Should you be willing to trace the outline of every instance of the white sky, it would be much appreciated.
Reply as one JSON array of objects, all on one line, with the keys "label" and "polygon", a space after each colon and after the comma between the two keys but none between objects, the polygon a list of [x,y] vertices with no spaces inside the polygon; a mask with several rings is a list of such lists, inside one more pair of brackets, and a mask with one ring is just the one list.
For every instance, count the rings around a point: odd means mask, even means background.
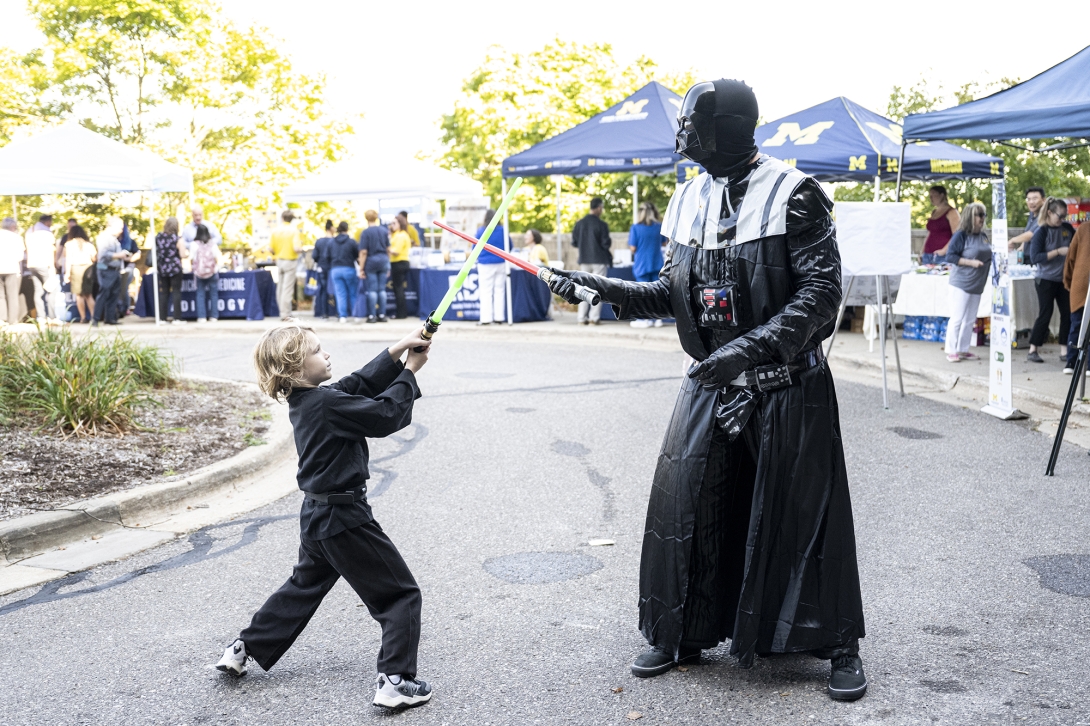
[{"label": "white sky", "polygon": [[[463,79],[481,62],[490,44],[531,52],[557,36],[568,40],[611,43],[621,61],[647,54],[667,69],[693,67],[703,78],[730,77],[744,79],[756,90],[763,118],[771,120],[840,95],[883,114],[892,85],[912,85],[924,74],[949,90],[971,80],[986,82],[1008,77],[1028,78],[1077,52],[1089,41],[1072,26],[1067,33],[1058,18],[1044,19],[1039,4],[953,0],[935,3],[838,0],[803,2],[770,0],[693,2],[604,2],[561,0],[542,2],[433,2],[429,0],[361,3],[357,0],[221,0],[225,12],[239,23],[259,22],[280,38],[299,69],[327,74],[330,108],[365,115],[352,147],[408,154],[438,150],[438,120],[459,94]],[[36,32],[21,0],[0,0],[6,42],[21,50],[34,47]],[[1032,40],[1033,28],[1039,29],[1039,40]]]}]

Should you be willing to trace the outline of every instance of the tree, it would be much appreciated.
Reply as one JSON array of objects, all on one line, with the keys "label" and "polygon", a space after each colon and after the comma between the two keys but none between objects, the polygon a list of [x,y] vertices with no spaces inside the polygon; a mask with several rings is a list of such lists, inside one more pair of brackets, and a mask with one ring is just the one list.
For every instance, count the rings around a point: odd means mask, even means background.
[{"label": "tree", "polygon": [[[1024,227],[1027,219],[1027,210],[1023,201],[1025,188],[1036,186],[1045,188],[1047,194],[1059,197],[1090,197],[1090,180],[1086,177],[1090,166],[1090,152],[1085,148],[1040,152],[1028,150],[1043,148],[1053,142],[1018,140],[1005,144],[985,141],[956,139],[951,142],[979,152],[1002,158],[1004,162],[1008,210],[1008,227]],[[886,114],[900,123],[908,114],[928,112],[945,106],[966,103],[1017,84],[1017,79],[1002,79],[999,83],[984,85],[974,82],[962,85],[948,95],[940,84],[931,85],[925,78],[907,88],[893,86]],[[975,200],[985,204],[990,218],[992,213],[991,183],[987,180],[947,180],[940,183],[947,188],[951,204],[959,210]],[[923,227],[932,210],[927,193],[933,182],[904,182],[902,186],[901,200],[911,202],[914,226]],[[870,201],[873,197],[873,187],[868,184],[842,184],[836,189],[835,199],[847,201]],[[884,184],[880,197],[886,201],[893,201],[895,193],[894,184]]]},{"label": "tree", "polygon": [[[239,28],[228,20],[211,0],[31,0],[30,9],[46,39],[44,47],[23,58],[0,54],[0,89],[28,75],[37,83],[32,115],[39,119],[78,118],[84,126],[126,143],[147,148],[194,170],[195,197],[204,204],[206,216],[235,237],[249,228],[252,212],[273,207],[283,186],[343,154],[342,135],[353,132],[348,120],[327,116],[321,103],[325,77],[299,74],[269,39],[271,33],[260,27]],[[141,208],[136,215],[127,215],[139,230],[147,212]],[[169,198],[157,218],[183,199],[177,196]],[[108,207],[124,203],[120,199],[101,200]],[[71,198],[73,205],[90,200]],[[0,123],[8,122],[7,114],[0,114]]]},{"label": "tree", "polygon": [[[484,184],[490,197],[500,199],[500,165],[503,159],[574,126],[607,109],[654,79],[682,93],[694,82],[693,72],[663,73],[651,59],[642,56],[627,66],[617,62],[609,44],[582,44],[555,39],[540,50],[525,54],[507,51],[499,47],[490,48],[482,64],[465,80],[462,93],[451,113],[441,117],[441,142],[447,147],[441,159],[448,167],[461,170]],[[579,178],[566,178],[563,182],[565,196],[577,195],[585,200],[597,194],[607,203],[604,218],[614,230],[626,229],[631,222],[631,174],[602,174]],[[511,228],[555,231],[555,183],[543,176],[527,179],[510,209]],[[654,202],[663,211],[675,184],[672,175],[640,178],[640,198]],[[588,210],[584,203],[562,205],[562,226],[567,229]]]}]

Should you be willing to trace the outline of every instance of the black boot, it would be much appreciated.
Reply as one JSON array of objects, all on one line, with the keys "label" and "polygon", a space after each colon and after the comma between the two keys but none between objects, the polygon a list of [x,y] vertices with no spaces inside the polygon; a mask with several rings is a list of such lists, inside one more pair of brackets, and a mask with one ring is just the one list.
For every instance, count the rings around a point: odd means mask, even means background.
[{"label": "black boot", "polygon": [[857,654],[839,656],[831,660],[831,673],[828,684],[828,693],[832,699],[843,701],[854,701],[862,698],[867,689],[867,681],[863,669],[862,662]]},{"label": "black boot", "polygon": [[678,660],[674,660],[673,654],[657,646],[653,646],[637,657],[631,667],[632,674],[638,677],[647,678],[656,676],[666,673],[678,665],[699,663],[700,650],[689,649],[684,647],[680,648]]}]

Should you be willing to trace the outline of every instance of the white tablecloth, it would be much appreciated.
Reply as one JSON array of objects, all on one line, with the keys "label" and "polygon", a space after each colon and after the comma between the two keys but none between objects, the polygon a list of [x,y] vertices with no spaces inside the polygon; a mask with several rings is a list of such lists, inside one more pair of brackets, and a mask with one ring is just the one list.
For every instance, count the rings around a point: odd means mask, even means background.
[{"label": "white tablecloth", "polygon": [[[909,273],[902,276],[900,287],[893,309],[896,315],[950,317],[949,287],[949,276]],[[1017,279],[1012,281],[1012,308],[1015,330],[1023,330],[1031,328],[1039,309],[1033,279]],[[989,281],[981,297],[976,317],[990,317],[992,287]],[[1054,308],[1050,329],[1054,335],[1059,331],[1059,313]]]}]

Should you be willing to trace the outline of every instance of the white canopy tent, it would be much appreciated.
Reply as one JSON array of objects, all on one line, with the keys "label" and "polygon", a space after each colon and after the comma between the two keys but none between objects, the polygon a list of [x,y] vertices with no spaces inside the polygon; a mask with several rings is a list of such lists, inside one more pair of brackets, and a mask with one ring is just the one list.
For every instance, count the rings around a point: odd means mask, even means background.
[{"label": "white canopy tent", "polygon": [[306,202],[371,199],[383,199],[417,197],[436,199],[483,196],[485,191],[479,182],[452,171],[415,159],[388,160],[356,158],[339,163],[285,189],[283,195],[284,202]]},{"label": "white canopy tent", "polygon": [[[0,195],[9,196],[55,194],[145,192],[193,192],[192,170],[169,162],[151,152],[131,147],[93,132],[74,122],[49,130],[28,139],[11,143],[0,149]],[[158,290],[155,244],[151,244],[154,288]],[[159,296],[155,293],[156,324],[159,324]],[[155,228],[153,211],[150,229]]]}]

